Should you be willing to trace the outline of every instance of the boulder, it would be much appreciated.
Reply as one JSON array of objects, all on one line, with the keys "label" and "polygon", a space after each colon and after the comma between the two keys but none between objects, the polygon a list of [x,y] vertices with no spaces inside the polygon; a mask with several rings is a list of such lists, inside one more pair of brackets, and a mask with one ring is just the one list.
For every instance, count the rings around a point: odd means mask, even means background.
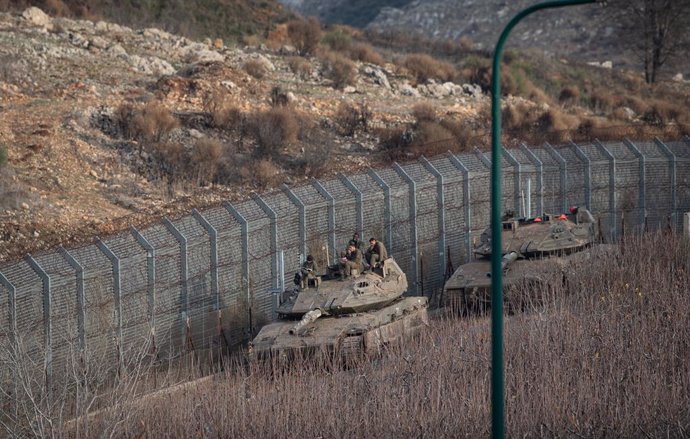
[{"label": "boulder", "polygon": [[182,49],[181,54],[184,61],[189,63],[210,62],[222,62],[226,59],[224,56],[216,51],[210,49],[204,44],[195,43]]},{"label": "boulder", "polygon": [[375,83],[384,87],[388,89],[392,89],[386,75],[382,70],[368,66],[364,67],[364,72],[367,76],[372,77]]},{"label": "boulder", "polygon": [[403,84],[399,89],[400,94],[404,96],[419,97],[420,97],[420,95],[419,91],[410,85],[408,84]]},{"label": "boulder", "polygon": [[49,29],[52,28],[52,18],[37,7],[30,7],[22,12],[22,17],[32,24],[38,26]]}]

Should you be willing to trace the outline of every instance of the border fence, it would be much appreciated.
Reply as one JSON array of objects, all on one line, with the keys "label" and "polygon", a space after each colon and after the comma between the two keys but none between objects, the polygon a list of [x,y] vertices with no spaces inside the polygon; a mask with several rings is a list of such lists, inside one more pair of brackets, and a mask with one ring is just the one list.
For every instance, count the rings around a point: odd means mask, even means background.
[{"label": "border fence", "polygon": [[[135,228],[87,246],[54,251],[0,267],[0,351],[7,352],[20,341],[37,374],[44,377],[48,389],[67,372],[74,352],[86,352],[98,360],[100,368],[116,374],[133,352],[145,345],[158,360],[169,360],[187,351],[231,347],[250,339],[255,330],[273,317],[273,293],[292,281],[293,274],[308,253],[314,256],[321,267],[335,260],[355,231],[365,240],[371,236],[380,237],[408,275],[410,295],[431,295],[440,290],[452,268],[470,260],[472,244],[489,222],[491,157],[476,149],[468,153],[441,156],[337,178],[296,187],[283,186],[274,192],[253,195],[243,202],[223,205],[173,220],[166,219],[141,231]],[[690,137],[680,141],[630,141],[527,147],[506,150],[503,160],[503,206],[522,214],[565,211],[569,205],[585,206],[599,219],[607,241],[617,240],[623,223],[631,231],[680,226],[682,212],[690,210]],[[10,367],[0,366],[0,384],[5,387],[16,382]],[[7,408],[13,391],[0,391],[0,407]]]}]

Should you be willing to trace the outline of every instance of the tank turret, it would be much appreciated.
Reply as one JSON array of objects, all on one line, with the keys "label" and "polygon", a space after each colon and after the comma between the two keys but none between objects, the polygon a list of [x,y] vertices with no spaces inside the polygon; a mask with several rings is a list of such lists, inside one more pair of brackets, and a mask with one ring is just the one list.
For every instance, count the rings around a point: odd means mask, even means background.
[{"label": "tank turret", "polygon": [[[571,208],[571,216],[546,214],[535,218],[513,218],[507,215],[502,223],[502,261],[504,297],[508,296],[507,291],[519,285],[529,284],[531,293],[538,295],[543,286],[553,282],[563,281],[563,268],[578,253],[593,253],[589,250],[599,241],[594,217],[584,208]],[[487,228],[481,235],[473,250],[476,260],[460,266],[444,285],[443,304],[463,308],[470,303],[488,304],[490,300],[492,239],[491,229]]]}]

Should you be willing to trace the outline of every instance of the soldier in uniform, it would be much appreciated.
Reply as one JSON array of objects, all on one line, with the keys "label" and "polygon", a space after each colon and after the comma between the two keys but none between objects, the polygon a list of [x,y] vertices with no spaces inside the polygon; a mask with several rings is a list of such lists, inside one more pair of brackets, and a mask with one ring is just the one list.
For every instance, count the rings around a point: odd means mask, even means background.
[{"label": "soldier in uniform", "polygon": [[361,242],[359,233],[355,232],[353,235],[352,239],[349,241],[348,245],[353,245],[358,249],[361,251],[362,249],[362,240]]},{"label": "soldier in uniform", "polygon": [[362,253],[354,244],[349,244],[347,250],[345,257],[341,258],[340,263],[340,268],[341,280],[345,277],[350,277],[352,274],[352,270],[355,269],[361,271],[362,269]]},{"label": "soldier in uniform", "polygon": [[366,259],[369,265],[372,269],[377,267],[381,263],[388,258],[387,252],[383,242],[379,241],[372,237],[369,241],[370,246],[366,253]]},{"label": "soldier in uniform", "polygon": [[312,255],[308,255],[306,259],[302,264],[299,271],[295,276],[295,284],[300,286],[307,287],[309,279],[316,279],[318,271],[318,267]]}]

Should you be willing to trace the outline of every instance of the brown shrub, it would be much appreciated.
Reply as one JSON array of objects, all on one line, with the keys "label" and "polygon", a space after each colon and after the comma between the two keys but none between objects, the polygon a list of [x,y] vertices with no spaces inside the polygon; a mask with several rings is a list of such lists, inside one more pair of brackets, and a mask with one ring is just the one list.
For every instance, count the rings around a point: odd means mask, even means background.
[{"label": "brown shrub", "polygon": [[144,143],[150,144],[162,142],[168,133],[179,126],[179,122],[166,107],[159,102],[153,101],[146,104],[143,108],[139,109],[127,103],[121,105],[115,112],[116,125],[123,136],[128,139],[135,139],[139,141],[139,153],[141,153]]},{"label": "brown shrub", "polygon": [[257,153],[260,157],[268,159],[278,157],[283,146],[296,142],[299,131],[299,121],[292,109],[285,107],[275,107],[256,116],[253,123],[254,133],[257,143]]},{"label": "brown shrub", "polygon": [[288,26],[286,23],[282,23],[276,25],[268,34],[266,38],[266,42],[268,46],[274,49],[278,48],[283,45],[289,40],[288,31]]},{"label": "brown shrub", "polygon": [[250,59],[244,63],[243,69],[251,76],[257,79],[263,79],[268,72],[266,67],[261,61],[254,59]]},{"label": "brown shrub", "polygon": [[464,120],[455,120],[450,118],[446,118],[441,121],[441,126],[450,132],[455,139],[455,151],[461,151],[468,150],[476,140],[477,135],[472,127]]},{"label": "brown shrub", "polygon": [[343,88],[354,83],[356,69],[353,62],[339,54],[332,52],[327,52],[322,55],[323,73],[324,77],[331,80],[334,88],[339,89]]},{"label": "brown shrub", "polygon": [[423,122],[433,122],[437,120],[436,114],[436,110],[435,106],[428,102],[421,102],[414,105],[412,109],[412,114],[415,119],[417,125]]},{"label": "brown shrub", "polygon": [[646,101],[641,98],[637,96],[628,95],[623,99],[624,105],[632,109],[637,115],[641,115],[645,113],[649,109],[649,105]]},{"label": "brown shrub", "polygon": [[675,104],[666,101],[658,100],[653,100],[649,107],[640,118],[648,124],[654,126],[662,126],[678,120],[685,111],[680,107]]},{"label": "brown shrub", "polygon": [[328,32],[324,36],[323,34],[322,43],[327,46],[330,50],[343,53],[349,50],[352,44],[352,39],[350,34],[346,32],[343,28],[339,27],[335,27],[334,29]]},{"label": "brown shrub", "polygon": [[409,148],[413,141],[414,137],[413,131],[406,127],[402,126],[398,126],[394,127],[389,127],[378,130],[377,134],[379,138],[379,143],[381,148],[388,153],[391,158],[394,159],[406,156],[409,152]]},{"label": "brown shrub", "polygon": [[287,31],[288,37],[298,51],[301,56],[312,55],[318,46],[321,36],[321,26],[318,20],[314,17],[310,17],[307,19],[296,19],[292,20],[287,23]]},{"label": "brown shrub", "polygon": [[558,98],[560,103],[564,105],[568,106],[576,104],[580,96],[580,92],[577,86],[566,86],[562,88]]},{"label": "brown shrub", "polygon": [[277,186],[282,181],[282,173],[280,168],[269,158],[254,160],[247,166],[241,166],[239,169],[239,173],[242,180],[255,186],[262,189],[269,187]]},{"label": "brown shrub", "polygon": [[385,61],[381,55],[370,45],[366,43],[358,42],[351,45],[348,51],[350,58],[357,61],[374,64],[381,66],[385,64]]},{"label": "brown shrub", "polygon": [[416,135],[412,144],[413,147],[417,153],[431,156],[454,149],[455,143],[455,137],[451,132],[439,123],[431,121],[423,121],[416,126]]},{"label": "brown shrub", "polygon": [[338,106],[334,118],[336,123],[340,129],[341,134],[345,136],[353,136],[357,130],[361,128],[365,132],[368,128],[369,120],[371,116],[371,111],[368,105],[363,102],[357,105],[351,104],[347,102],[343,102]]},{"label": "brown shrub", "polygon": [[302,57],[298,57],[288,57],[287,60],[288,65],[293,73],[303,80],[307,78],[311,75],[312,71],[312,66],[310,62],[306,59]]},{"label": "brown shrub", "polygon": [[414,53],[406,56],[402,61],[402,65],[418,83],[423,83],[430,79],[434,79],[442,81],[452,81],[455,77],[457,73],[455,67],[451,64],[445,61],[438,60],[426,54],[420,53]]},{"label": "brown shrub", "polygon": [[615,99],[613,95],[607,91],[599,89],[595,89],[590,96],[590,105],[593,110],[599,112],[606,112],[611,110],[615,104]]},{"label": "brown shrub", "polygon": [[211,125],[217,128],[226,129],[231,129],[236,126],[241,118],[241,112],[236,106],[232,97],[225,89],[221,89],[207,95],[203,103],[204,110],[208,115]]},{"label": "brown shrub", "polygon": [[202,138],[197,141],[192,150],[190,158],[190,164],[195,174],[196,181],[198,185],[205,183],[212,182],[216,175],[220,160],[223,154],[223,147],[220,141],[216,139]]},{"label": "brown shrub", "polygon": [[474,47],[474,42],[469,37],[465,36],[461,36],[458,41],[458,43],[462,51],[468,52],[472,51]]}]

